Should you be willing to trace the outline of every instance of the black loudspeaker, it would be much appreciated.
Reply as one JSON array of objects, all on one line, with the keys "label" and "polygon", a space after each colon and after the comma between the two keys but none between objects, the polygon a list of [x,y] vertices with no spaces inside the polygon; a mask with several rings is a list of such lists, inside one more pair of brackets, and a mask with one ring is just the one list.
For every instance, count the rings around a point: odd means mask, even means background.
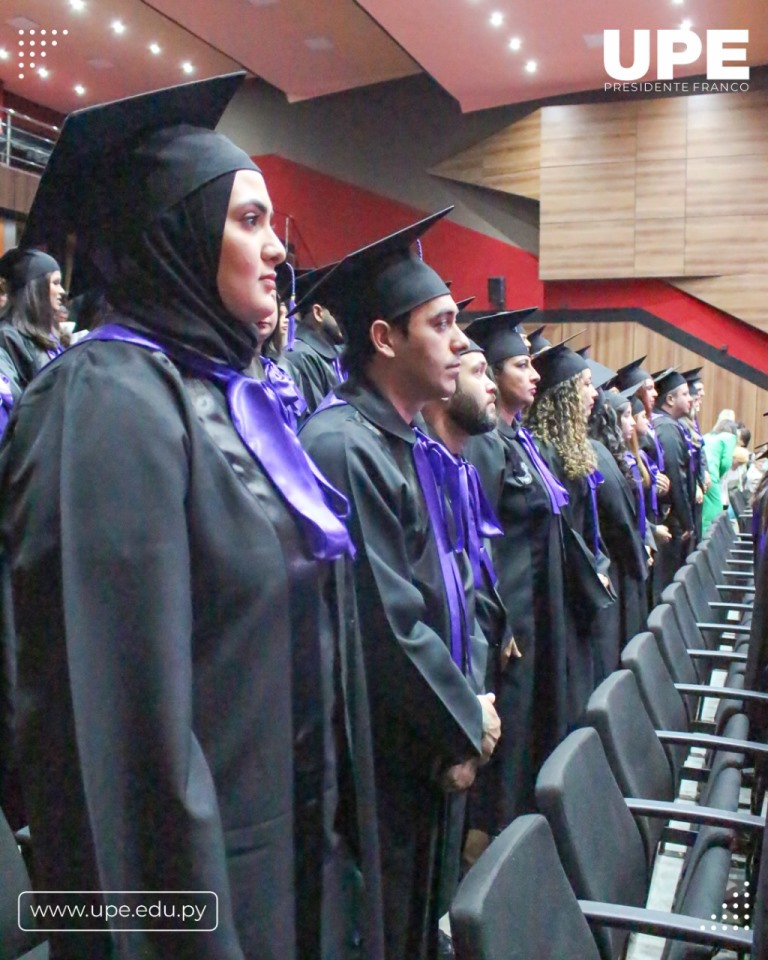
[{"label": "black loudspeaker", "polygon": [[498,311],[506,310],[506,302],[505,279],[502,275],[502,277],[489,277],[487,280],[487,289],[488,299],[493,308]]}]

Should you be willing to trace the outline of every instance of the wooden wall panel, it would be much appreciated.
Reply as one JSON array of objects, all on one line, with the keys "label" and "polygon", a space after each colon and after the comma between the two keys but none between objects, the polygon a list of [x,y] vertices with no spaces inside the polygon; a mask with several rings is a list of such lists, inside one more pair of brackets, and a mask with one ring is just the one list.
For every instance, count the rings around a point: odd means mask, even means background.
[{"label": "wooden wall panel", "polygon": [[685,189],[686,208],[690,217],[720,217],[768,215],[768,149],[765,154],[724,157],[694,158],[688,160]]},{"label": "wooden wall panel", "polygon": [[684,98],[667,98],[663,99],[640,101],[637,106],[637,145],[636,156],[638,161],[657,160],[684,160],[686,156],[686,130],[687,110]]},{"label": "wooden wall panel", "polygon": [[768,300],[768,273],[746,275],[740,274],[698,278],[670,281],[673,285],[697,298],[739,318],[744,321],[757,327],[768,333],[768,316],[765,311]]},{"label": "wooden wall panel", "polygon": [[635,248],[634,269],[636,274],[645,277],[667,277],[671,274],[678,275],[684,274],[684,248],[685,222],[683,218],[653,220],[649,219],[637,220],[635,224]]},{"label": "wooden wall panel", "polygon": [[684,159],[677,160],[638,160],[636,167],[635,215],[637,219],[684,218],[686,209],[686,164]]},{"label": "wooden wall panel", "polygon": [[25,214],[29,212],[39,181],[39,176],[22,170],[0,165],[0,207],[10,211]]},{"label": "wooden wall panel", "polygon": [[768,261],[768,216],[741,216],[737,217],[689,217],[686,221],[685,250],[685,275],[692,276],[765,272]]},{"label": "wooden wall panel", "polygon": [[580,221],[578,222],[632,219],[635,214],[635,169],[633,163],[597,163],[584,165],[569,165],[541,167],[541,193],[547,200],[540,210],[540,220],[542,224]]},{"label": "wooden wall panel", "polygon": [[584,261],[599,263],[600,274],[593,272],[592,276],[603,278],[620,278],[630,275],[634,267],[634,220],[605,221],[575,222],[554,224],[540,235],[539,271],[541,280],[556,279],[581,279],[584,274]]},{"label": "wooden wall panel", "polygon": [[759,90],[754,92],[695,96],[684,98],[688,110],[687,133],[687,157],[691,159],[700,158],[751,155],[761,155],[765,157],[768,153],[768,124],[765,119],[768,111],[768,90]]},{"label": "wooden wall panel", "polygon": [[[591,344],[590,356],[614,369],[646,353],[647,359],[642,366],[651,371],[678,364],[684,370],[702,366],[705,390],[705,398],[700,422],[704,431],[713,428],[718,413],[725,408],[732,408],[738,417],[752,432],[754,445],[768,438],[768,418],[763,418],[762,413],[768,409],[768,393],[745,380],[669,340],[662,335],[635,323],[597,323],[589,325],[585,333],[572,342],[575,348]],[[584,329],[582,324],[554,324],[547,328],[546,336],[554,342]]]},{"label": "wooden wall panel", "polygon": [[619,162],[632,162],[635,158],[637,139],[637,104],[632,102],[597,104],[580,104],[547,107],[542,110],[542,124],[541,167],[561,166],[565,163],[572,164]]}]

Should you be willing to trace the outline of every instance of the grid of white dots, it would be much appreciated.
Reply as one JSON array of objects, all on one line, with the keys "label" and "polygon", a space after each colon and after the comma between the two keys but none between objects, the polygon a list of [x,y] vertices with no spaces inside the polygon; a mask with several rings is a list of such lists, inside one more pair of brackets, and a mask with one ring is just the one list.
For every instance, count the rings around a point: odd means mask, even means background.
[{"label": "grid of white dots", "polygon": [[[750,897],[748,881],[744,881],[744,886],[745,890],[742,896],[742,900],[744,909],[739,917],[739,891],[733,892],[734,906],[732,911],[735,921],[743,920],[743,925],[740,923],[733,924],[732,929],[735,931],[741,929],[750,929],[748,923],[750,916],[749,910],[750,906],[749,901]],[[728,903],[722,903],[723,912],[720,919],[722,924],[721,931],[728,931],[728,926],[725,921],[728,919]],[[713,923],[710,928],[713,932],[717,930],[717,923]],[[712,913],[710,919],[717,922],[717,915]],[[707,928],[705,924],[701,924],[699,929],[704,930]]]}]

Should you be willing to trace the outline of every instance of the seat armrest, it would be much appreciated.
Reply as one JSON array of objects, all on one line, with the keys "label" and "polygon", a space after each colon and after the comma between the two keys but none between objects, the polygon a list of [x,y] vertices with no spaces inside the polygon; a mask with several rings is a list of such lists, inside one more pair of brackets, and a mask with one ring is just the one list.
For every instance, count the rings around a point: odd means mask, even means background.
[{"label": "seat armrest", "polygon": [[625,798],[626,807],[635,815],[655,817],[736,829],[763,830],[765,826],[765,818],[751,814],[723,810],[718,808],[638,798]]},{"label": "seat armrest", "polygon": [[749,634],[751,626],[737,623],[729,624],[721,623],[696,622],[700,630],[706,630],[716,632],[725,632],[744,633]]},{"label": "seat armrest", "polygon": [[722,699],[733,699],[758,703],[768,703],[768,693],[729,687],[714,686],[691,684],[680,684],[676,683],[675,687],[680,693],[704,697],[712,697]]},{"label": "seat armrest", "polygon": [[693,733],[685,731],[662,731],[656,731],[659,740],[663,743],[670,743],[702,747],[706,749],[719,750],[750,754],[760,756],[768,756],[768,744],[753,741],[749,741],[703,733]]}]

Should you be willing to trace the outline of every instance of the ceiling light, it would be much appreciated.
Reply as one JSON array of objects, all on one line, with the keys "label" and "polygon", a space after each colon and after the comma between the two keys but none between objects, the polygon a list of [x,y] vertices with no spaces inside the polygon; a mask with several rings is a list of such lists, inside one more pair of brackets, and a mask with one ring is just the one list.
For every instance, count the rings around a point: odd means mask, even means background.
[{"label": "ceiling light", "polygon": [[533,60],[528,60],[525,65],[525,70],[530,73],[536,72],[537,68],[537,62]]},{"label": "ceiling light", "polygon": [[500,12],[496,11],[491,14],[489,21],[491,26],[496,27],[500,27],[503,23],[504,18],[504,14]]},{"label": "ceiling light", "polygon": [[82,85],[78,84],[74,86],[74,92],[79,96],[83,96],[86,92],[85,88]]},{"label": "ceiling light", "polygon": [[54,40],[50,42],[53,47],[57,46],[57,42],[58,41]]},{"label": "ceiling light", "polygon": [[152,54],[158,55],[162,52],[161,48],[158,44],[153,42],[149,45],[149,49]]},{"label": "ceiling light", "polygon": [[673,4],[678,5],[683,5],[684,1],[685,0],[672,0]]},{"label": "ceiling light", "polygon": [[24,73],[19,73],[18,76],[19,79],[22,80],[24,79]]},{"label": "ceiling light", "polygon": [[690,19],[686,19],[680,24],[680,29],[686,31],[690,30],[692,26],[692,22]]},{"label": "ceiling light", "polygon": [[119,20],[114,20],[111,25],[111,27],[115,34],[120,35],[125,32],[126,28],[123,22]]},{"label": "ceiling light", "polygon": [[5,60],[9,58],[9,54],[7,50],[4,48],[0,48],[0,59]]},{"label": "ceiling light", "polygon": [[190,74],[194,72],[194,68],[190,61],[185,61],[181,64],[181,68],[185,74]]},{"label": "ceiling light", "polygon": [[70,0],[70,5],[73,10],[77,11],[81,11],[85,9],[85,4],[84,0]]},{"label": "ceiling light", "polygon": [[521,47],[522,43],[521,39],[518,37],[513,37],[509,42],[509,49],[515,51],[519,51]]},{"label": "ceiling light", "polygon": [[40,67],[38,71],[39,76],[44,79],[46,79],[49,75],[49,71],[44,67]]}]

